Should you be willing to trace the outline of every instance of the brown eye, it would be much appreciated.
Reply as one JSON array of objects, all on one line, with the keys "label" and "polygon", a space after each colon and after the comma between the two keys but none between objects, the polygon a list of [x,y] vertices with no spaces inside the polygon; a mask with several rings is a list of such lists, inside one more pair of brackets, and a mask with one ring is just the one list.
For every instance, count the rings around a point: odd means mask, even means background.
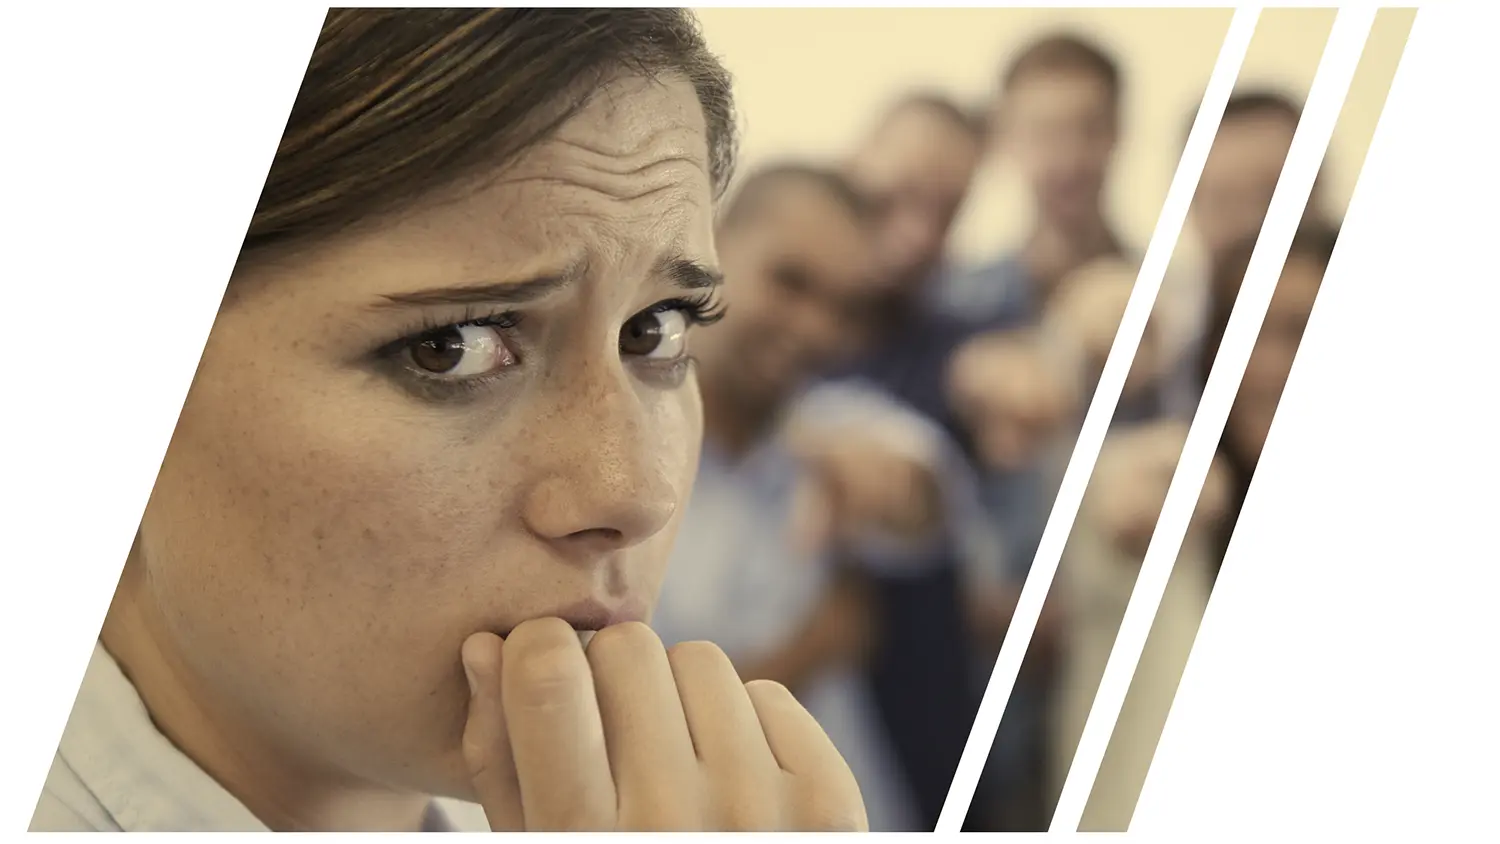
[{"label": "brown eye", "polygon": [[687,318],[681,310],[670,310],[637,314],[625,323],[620,332],[619,348],[622,354],[635,356],[669,360],[681,357],[685,350],[685,337],[688,326]]},{"label": "brown eye", "polygon": [[451,326],[429,332],[415,339],[405,352],[412,367],[425,376],[447,379],[464,379],[487,375],[516,362],[515,356],[507,349],[498,330],[494,326],[472,324]]}]

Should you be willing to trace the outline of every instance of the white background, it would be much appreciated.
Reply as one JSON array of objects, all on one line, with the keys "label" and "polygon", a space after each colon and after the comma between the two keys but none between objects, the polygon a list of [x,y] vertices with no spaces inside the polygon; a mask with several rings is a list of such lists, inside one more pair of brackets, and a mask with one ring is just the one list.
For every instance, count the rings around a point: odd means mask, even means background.
[{"label": "white background", "polygon": [[1449,4],[1420,10],[1255,480],[1137,809],[1131,830],[1407,833],[1402,840],[1424,840],[1441,830],[1490,828],[1496,789],[1500,577],[1496,537],[1500,361],[1500,282],[1494,250],[1500,182],[1494,128],[1494,6]]}]

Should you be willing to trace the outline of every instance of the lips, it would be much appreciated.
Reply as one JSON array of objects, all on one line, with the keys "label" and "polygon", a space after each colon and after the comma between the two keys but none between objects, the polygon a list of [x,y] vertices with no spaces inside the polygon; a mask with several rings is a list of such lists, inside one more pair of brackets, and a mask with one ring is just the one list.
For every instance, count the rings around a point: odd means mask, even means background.
[{"label": "lips", "polygon": [[[644,622],[647,614],[645,604],[632,599],[617,603],[608,603],[595,599],[588,599],[547,612],[536,613],[535,618],[556,617],[569,624],[579,635],[581,641],[586,645],[594,633],[607,627],[632,622]],[[501,638],[507,638],[514,626],[500,632]]]},{"label": "lips", "polygon": [[576,630],[582,632],[595,632],[604,628],[624,623],[645,621],[645,607],[637,602],[629,601],[612,605],[590,599],[563,608],[551,614],[567,622]]}]

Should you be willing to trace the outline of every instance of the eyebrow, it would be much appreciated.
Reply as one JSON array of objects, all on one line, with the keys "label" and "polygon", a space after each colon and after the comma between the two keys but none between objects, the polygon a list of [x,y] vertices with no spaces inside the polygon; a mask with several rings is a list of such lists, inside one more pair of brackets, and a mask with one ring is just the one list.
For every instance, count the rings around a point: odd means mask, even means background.
[{"label": "eyebrow", "polygon": [[[578,283],[587,274],[588,262],[581,259],[562,271],[546,273],[523,279],[479,283],[384,295],[378,305],[382,307],[411,307],[445,305],[496,304],[524,304],[544,297],[558,290]],[[658,260],[653,269],[653,277],[664,278],[677,287],[686,290],[713,289],[723,284],[724,278],[722,272],[699,262],[676,255],[668,255]]]},{"label": "eyebrow", "polygon": [[700,290],[717,288],[725,282],[722,271],[693,260],[670,254],[659,261],[653,271],[654,276],[668,279],[676,286],[685,290]]}]

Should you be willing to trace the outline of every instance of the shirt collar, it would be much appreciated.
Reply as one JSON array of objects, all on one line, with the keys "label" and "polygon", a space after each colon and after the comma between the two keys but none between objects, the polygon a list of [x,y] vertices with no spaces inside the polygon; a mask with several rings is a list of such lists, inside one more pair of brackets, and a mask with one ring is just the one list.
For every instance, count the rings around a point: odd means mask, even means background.
[{"label": "shirt collar", "polygon": [[[123,831],[186,832],[264,832],[270,830],[237,799],[182,752],[156,728],[137,691],[102,644],[96,644],[57,752]],[[425,824],[427,831],[449,831],[454,827],[435,802]]]}]

